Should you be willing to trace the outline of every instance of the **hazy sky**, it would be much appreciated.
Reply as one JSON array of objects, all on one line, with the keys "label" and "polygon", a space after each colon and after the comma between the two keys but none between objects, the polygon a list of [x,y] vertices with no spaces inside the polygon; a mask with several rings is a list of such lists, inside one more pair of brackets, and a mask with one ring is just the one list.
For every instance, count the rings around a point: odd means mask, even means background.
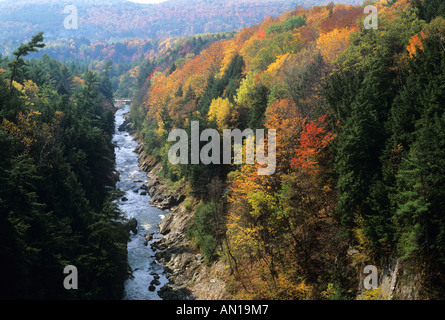
[{"label": "hazy sky", "polygon": [[168,0],[127,0],[129,1],[139,3],[159,3],[167,1]]}]

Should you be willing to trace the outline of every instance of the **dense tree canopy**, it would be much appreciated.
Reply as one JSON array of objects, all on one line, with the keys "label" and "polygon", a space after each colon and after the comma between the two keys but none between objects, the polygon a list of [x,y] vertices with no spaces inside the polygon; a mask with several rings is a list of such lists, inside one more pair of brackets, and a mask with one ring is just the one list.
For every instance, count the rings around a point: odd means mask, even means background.
[{"label": "dense tree canopy", "polygon": [[[2,242],[0,253],[2,262],[1,297],[7,299],[120,299],[123,294],[123,283],[128,276],[126,243],[128,239],[128,229],[115,203],[113,194],[106,187],[114,187],[114,148],[111,143],[111,136],[114,131],[114,123],[107,83],[107,73],[97,75],[90,71],[84,74],[74,74],[64,65],[46,56],[38,60],[17,63],[27,52],[43,47],[37,44],[44,40],[40,33],[31,42],[17,50],[17,57],[11,60],[10,67],[0,78],[0,143],[1,147],[0,168],[0,231]],[[63,286],[63,271],[66,265],[75,265],[79,271],[79,281],[84,284],[77,290],[66,291]],[[74,85],[74,76],[82,78],[81,85]],[[47,78],[42,77],[42,70],[47,70]],[[9,73],[12,77],[4,77]]]},{"label": "dense tree canopy", "polygon": [[[363,6],[340,4],[295,9],[235,33],[140,41],[130,40],[121,44],[85,44],[82,52],[113,55],[132,47],[125,63],[113,64],[108,58],[93,63],[96,71],[89,70],[88,64],[61,63],[44,54],[38,59],[19,60],[27,53],[42,48],[39,36],[15,52],[16,59],[0,59],[0,232],[3,248],[0,252],[2,262],[3,285],[12,288],[6,293],[12,297],[47,298],[119,298],[128,272],[125,246],[129,233],[113,201],[113,148],[110,141],[113,130],[113,117],[110,99],[116,94],[132,96],[131,119],[145,146],[145,150],[162,164],[162,179],[181,187],[199,203],[187,228],[187,236],[203,254],[207,266],[220,261],[230,269],[229,289],[232,297],[242,299],[351,299],[356,297],[360,275],[366,265],[384,266],[395,257],[404,263],[404,277],[416,276],[416,288],[421,298],[443,298],[445,285],[445,202],[445,108],[445,20],[442,2],[434,0],[383,0],[369,3],[378,7],[379,24],[377,29],[365,29]],[[167,159],[172,142],[167,138],[173,129],[184,129],[190,138],[193,121],[199,121],[200,130],[215,129],[222,135],[224,129],[276,130],[276,171],[270,175],[257,175],[262,165],[257,153],[253,163],[209,164],[173,164]],[[81,268],[85,287],[74,293],[60,288],[63,266],[73,264]],[[242,154],[247,158],[249,141],[243,140]],[[264,147],[273,145],[273,140],[266,135]],[[209,141],[198,141],[200,149]]]},{"label": "dense tree canopy", "polygon": [[[141,88],[145,97],[132,105],[132,117],[146,142],[146,151],[163,160],[165,177],[190,184],[191,193],[202,201],[196,211],[189,235],[202,250],[207,262],[222,260],[232,268],[234,297],[259,299],[352,298],[358,275],[366,264],[382,265],[399,256],[414,270],[423,265],[422,294],[431,297],[443,296],[444,245],[443,184],[443,97],[444,23],[441,1],[375,1],[379,14],[378,30],[365,29],[363,7],[335,4],[291,11],[278,18],[268,18],[258,25],[244,29],[231,39],[217,42],[199,53],[176,63],[174,69],[163,67],[150,78],[151,83]],[[191,120],[200,121],[201,128],[234,129],[277,129],[277,170],[272,176],[257,176],[255,164],[209,166],[201,165],[172,165],[167,160],[166,128],[189,128]],[[219,199],[212,197],[208,191],[217,179],[227,184]],[[352,247],[359,252],[352,257],[347,254]]]}]

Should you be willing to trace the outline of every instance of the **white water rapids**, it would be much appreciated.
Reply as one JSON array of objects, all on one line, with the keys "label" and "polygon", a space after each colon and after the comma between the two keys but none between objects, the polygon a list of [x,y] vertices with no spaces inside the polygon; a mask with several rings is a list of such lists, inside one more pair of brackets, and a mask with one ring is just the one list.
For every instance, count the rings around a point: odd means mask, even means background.
[{"label": "white water rapids", "polygon": [[[138,154],[134,151],[138,144],[128,132],[118,130],[125,120],[123,115],[129,112],[130,106],[126,105],[123,109],[119,109],[116,113],[115,118],[115,133],[113,137],[113,141],[116,146],[115,150],[116,160],[116,169],[120,175],[120,180],[117,184],[117,188],[126,193],[118,202],[120,208],[128,219],[135,218],[138,223],[138,231],[136,235],[131,232],[130,241],[127,246],[129,263],[133,271],[134,278],[126,281],[125,286],[125,300],[161,300],[157,293],[160,288],[168,281],[163,272],[163,266],[156,262],[153,251],[149,244],[145,247],[145,234],[154,233],[154,241],[159,238],[158,229],[158,225],[166,213],[154,207],[149,204],[150,195],[141,195],[142,190],[141,186],[148,181],[145,173],[139,169]],[[155,285],[155,291],[149,291],[149,287],[152,281],[157,279],[161,284]],[[124,197],[129,200],[123,201]]]}]

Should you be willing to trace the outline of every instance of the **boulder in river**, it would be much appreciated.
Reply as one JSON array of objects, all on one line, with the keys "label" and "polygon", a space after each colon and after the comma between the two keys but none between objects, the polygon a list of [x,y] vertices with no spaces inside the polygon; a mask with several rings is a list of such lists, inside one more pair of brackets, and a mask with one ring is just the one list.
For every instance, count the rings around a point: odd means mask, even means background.
[{"label": "boulder in river", "polygon": [[137,234],[138,230],[137,232],[137,227],[138,223],[136,219],[135,218],[131,218],[128,223],[128,225],[131,231],[135,234]]},{"label": "boulder in river", "polygon": [[145,246],[147,246],[149,241],[151,241],[153,239],[153,235],[151,232],[149,235],[148,233],[145,237],[145,243],[144,241]]},{"label": "boulder in river", "polygon": [[118,171],[114,170],[112,173],[112,178],[115,183],[118,183],[116,182],[120,181],[120,173]]},{"label": "boulder in river", "polygon": [[155,279],[151,281],[150,285],[159,286],[161,284],[159,280],[157,279]]}]

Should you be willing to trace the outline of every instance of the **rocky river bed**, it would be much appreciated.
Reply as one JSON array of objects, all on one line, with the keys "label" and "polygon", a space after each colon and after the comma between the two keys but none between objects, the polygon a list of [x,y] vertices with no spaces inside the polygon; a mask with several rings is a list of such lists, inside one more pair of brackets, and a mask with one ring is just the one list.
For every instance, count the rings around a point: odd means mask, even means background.
[{"label": "rocky river bed", "polygon": [[125,300],[153,300],[222,299],[226,297],[225,282],[221,279],[226,271],[222,262],[207,268],[200,253],[190,242],[186,236],[187,225],[193,214],[192,208],[198,203],[193,199],[188,199],[189,209],[183,204],[186,199],[185,191],[180,189],[173,192],[158,176],[163,167],[159,162],[143,152],[144,147],[141,141],[132,136],[133,132],[127,117],[130,109],[128,105],[116,112],[116,129],[113,141],[116,145],[116,169],[119,174],[119,181],[116,186],[124,193],[119,202],[120,207],[130,221],[132,228],[130,241],[127,246],[129,263],[133,271],[133,278],[126,281],[125,286]]}]

